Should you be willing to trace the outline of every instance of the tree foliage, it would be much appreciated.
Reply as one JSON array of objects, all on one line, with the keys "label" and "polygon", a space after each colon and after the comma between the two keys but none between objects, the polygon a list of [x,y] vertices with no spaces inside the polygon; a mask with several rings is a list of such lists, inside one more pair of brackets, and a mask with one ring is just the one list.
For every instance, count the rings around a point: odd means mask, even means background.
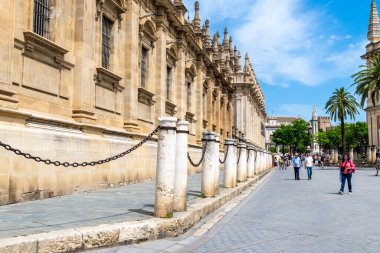
[{"label": "tree foliage", "polygon": [[335,121],[338,119],[340,121],[341,131],[342,148],[344,153],[346,151],[345,128],[345,121],[348,117],[351,119],[355,119],[355,115],[359,113],[358,110],[359,105],[356,101],[355,97],[343,87],[335,90],[332,95],[326,103],[325,108],[327,113],[329,113],[332,119]]},{"label": "tree foliage", "polygon": [[298,119],[287,125],[281,125],[281,127],[273,133],[273,137],[272,138],[273,142],[277,145],[281,145],[283,148],[287,147],[292,150],[296,152],[301,152],[306,149],[306,147],[310,144],[311,138],[310,134],[307,133],[308,126],[307,122],[302,119]]}]

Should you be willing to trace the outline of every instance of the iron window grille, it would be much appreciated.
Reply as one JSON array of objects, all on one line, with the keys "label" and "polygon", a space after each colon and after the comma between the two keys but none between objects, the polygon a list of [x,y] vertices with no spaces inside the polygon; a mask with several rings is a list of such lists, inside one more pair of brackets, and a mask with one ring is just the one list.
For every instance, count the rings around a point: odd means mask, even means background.
[{"label": "iron window grille", "polygon": [[39,35],[48,39],[49,39],[49,28],[51,9],[51,0],[34,0],[34,4],[33,23],[33,32]]},{"label": "iron window grille", "polygon": [[172,73],[172,69],[171,67],[167,67],[166,85],[166,95],[168,102],[170,99],[170,95],[171,83]]},{"label": "iron window grille", "polygon": [[102,67],[108,69],[110,65],[110,60],[111,42],[111,38],[112,22],[107,18],[103,16],[102,21]]},{"label": "iron window grille", "polygon": [[148,49],[142,47],[141,56],[141,87],[143,87],[144,88],[146,84],[146,80],[147,64],[148,53]]}]

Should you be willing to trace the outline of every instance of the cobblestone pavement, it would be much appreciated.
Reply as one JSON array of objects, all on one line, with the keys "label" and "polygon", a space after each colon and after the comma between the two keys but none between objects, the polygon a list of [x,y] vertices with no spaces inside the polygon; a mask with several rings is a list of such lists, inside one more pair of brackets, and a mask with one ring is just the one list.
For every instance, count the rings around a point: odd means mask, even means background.
[{"label": "cobblestone pavement", "polygon": [[[149,219],[153,217],[154,207],[154,193],[155,181],[149,181],[147,182],[109,189],[79,193],[60,197],[21,203],[10,205],[0,206],[0,238],[6,238],[20,236],[65,229],[116,223]],[[188,203],[191,204],[200,194],[200,174],[189,175],[188,186]],[[220,174],[221,178],[223,178],[223,173]]]},{"label": "cobblestone pavement", "polygon": [[[216,212],[182,236],[175,238],[148,242],[136,245],[97,250],[96,253],[150,252],[261,252],[270,253],[274,252],[305,253],[313,252],[318,253],[341,253],[380,252],[380,218],[379,214],[380,202],[380,177],[374,177],[374,170],[358,170],[353,177],[353,195],[347,194],[347,187],[344,195],[337,195],[340,186],[338,170],[330,168],[323,170],[314,168],[312,181],[306,180],[306,170],[302,168],[300,181],[294,181],[293,168],[286,170],[276,170],[269,180],[250,194],[248,198],[227,214],[220,221],[213,224],[212,220],[218,215]],[[207,226],[211,229],[205,233],[201,229]]]}]

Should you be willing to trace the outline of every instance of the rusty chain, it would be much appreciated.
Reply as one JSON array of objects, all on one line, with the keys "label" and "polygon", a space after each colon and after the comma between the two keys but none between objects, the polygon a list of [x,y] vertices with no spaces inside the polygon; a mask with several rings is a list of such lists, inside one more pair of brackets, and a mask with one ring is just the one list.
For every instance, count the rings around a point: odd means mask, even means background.
[{"label": "rusty chain", "polygon": [[131,148],[121,153],[111,157],[101,160],[88,162],[76,163],[78,162],[71,163],[67,162],[53,161],[49,159],[44,159],[40,157],[31,155],[32,154],[22,152],[18,149],[16,149],[7,144],[4,143],[0,141],[0,146],[9,151],[13,152],[17,155],[23,156],[27,159],[31,159],[37,162],[42,162],[48,165],[51,165],[67,167],[77,167],[82,166],[80,167],[93,166],[98,165],[110,162],[118,159],[132,152],[141,146],[145,143],[150,139],[160,130],[160,126],[157,127],[157,128],[141,141],[137,144]]},{"label": "rusty chain", "polygon": [[202,151],[202,156],[199,162],[198,163],[194,163],[191,158],[189,152],[187,152],[187,155],[188,159],[192,166],[197,167],[199,167],[202,162],[204,158],[207,147],[207,143],[209,142],[205,142],[205,146],[204,144]]},{"label": "rusty chain", "polygon": [[227,145],[227,150],[224,158],[223,161],[219,158],[219,162],[222,164],[224,164],[226,160],[228,154],[229,148],[230,145]]}]

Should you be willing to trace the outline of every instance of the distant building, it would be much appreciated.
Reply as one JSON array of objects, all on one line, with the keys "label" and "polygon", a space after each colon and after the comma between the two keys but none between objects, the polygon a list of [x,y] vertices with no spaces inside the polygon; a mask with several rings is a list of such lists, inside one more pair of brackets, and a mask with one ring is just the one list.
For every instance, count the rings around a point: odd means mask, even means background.
[{"label": "distant building", "polygon": [[269,150],[269,147],[277,145],[273,142],[272,137],[274,132],[282,126],[280,125],[287,125],[291,124],[294,120],[299,119],[301,118],[299,117],[293,117],[275,116],[271,116],[266,118],[265,129],[265,133],[266,149]]},{"label": "distant building", "polygon": [[331,122],[330,117],[326,116],[317,116],[316,108],[314,106],[312,113],[312,118],[309,123],[310,125],[310,131],[314,136],[314,138],[311,144],[311,153],[320,153],[321,151],[319,147],[319,145],[317,141],[317,136],[320,131],[325,131],[331,127]]},{"label": "distant building", "polygon": [[319,130],[323,130],[324,132],[328,129],[331,128],[331,121],[330,117],[326,116],[318,116],[318,126]]}]

